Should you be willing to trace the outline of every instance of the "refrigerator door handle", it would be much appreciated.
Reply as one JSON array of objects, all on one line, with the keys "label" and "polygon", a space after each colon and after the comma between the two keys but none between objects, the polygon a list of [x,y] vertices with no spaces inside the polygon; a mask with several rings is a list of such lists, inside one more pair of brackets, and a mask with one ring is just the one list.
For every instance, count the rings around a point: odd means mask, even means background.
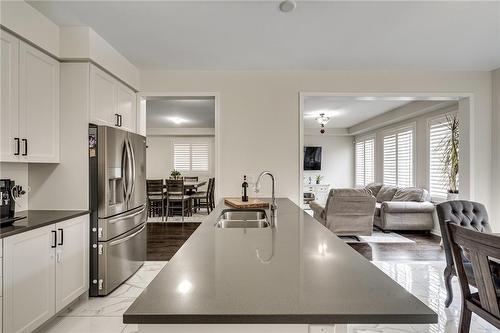
[{"label": "refrigerator door handle", "polygon": [[146,228],[146,223],[144,223],[144,225],[141,229],[134,233],[130,235],[120,239],[110,242],[108,246],[113,246],[124,242],[132,238],[133,238],[140,233]]},{"label": "refrigerator door handle", "polygon": [[109,224],[113,224],[119,221],[133,217],[134,217],[143,213],[146,208],[146,206],[143,206],[140,210],[128,215],[124,216],[120,216],[119,218],[109,219],[108,222]]},{"label": "refrigerator door handle", "polygon": [[131,149],[130,142],[127,138],[125,141],[125,148],[127,152],[126,174],[127,180],[127,195],[126,199],[127,203],[129,202],[133,192],[133,180],[134,182],[133,175],[133,170],[132,153]]},{"label": "refrigerator door handle", "polygon": [[130,140],[128,140],[129,149],[130,153],[131,165],[130,163],[131,169],[131,174],[132,172],[130,194],[129,200],[132,195],[135,189],[136,175],[136,166],[135,153],[132,146],[130,142]]},{"label": "refrigerator door handle", "polygon": [[128,202],[129,189],[128,168],[129,161],[127,143],[125,140],[122,155],[122,173],[124,188],[124,202]]}]

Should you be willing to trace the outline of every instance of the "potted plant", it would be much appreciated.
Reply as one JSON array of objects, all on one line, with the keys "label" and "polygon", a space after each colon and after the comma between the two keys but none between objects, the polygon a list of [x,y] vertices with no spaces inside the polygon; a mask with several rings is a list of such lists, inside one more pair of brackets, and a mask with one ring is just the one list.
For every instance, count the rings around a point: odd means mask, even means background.
[{"label": "potted plant", "polygon": [[178,179],[181,175],[182,174],[178,171],[174,169],[173,172],[172,170],[170,175],[172,179]]},{"label": "potted plant", "polygon": [[459,169],[459,120],[457,114],[446,116],[447,125],[452,134],[448,136],[440,143],[444,153],[442,158],[443,166],[443,172],[448,189],[447,200],[454,200],[458,199],[459,191],[458,185]]},{"label": "potted plant", "polygon": [[323,178],[323,177],[322,175],[318,175],[314,178],[316,179],[316,184],[320,184],[320,183]]}]

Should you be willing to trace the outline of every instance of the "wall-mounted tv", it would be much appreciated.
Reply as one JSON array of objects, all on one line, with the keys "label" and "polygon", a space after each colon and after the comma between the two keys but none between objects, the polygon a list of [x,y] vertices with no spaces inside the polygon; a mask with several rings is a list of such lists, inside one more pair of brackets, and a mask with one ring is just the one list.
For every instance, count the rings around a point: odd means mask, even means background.
[{"label": "wall-mounted tv", "polygon": [[321,169],[322,147],[304,147],[304,170],[321,170]]}]

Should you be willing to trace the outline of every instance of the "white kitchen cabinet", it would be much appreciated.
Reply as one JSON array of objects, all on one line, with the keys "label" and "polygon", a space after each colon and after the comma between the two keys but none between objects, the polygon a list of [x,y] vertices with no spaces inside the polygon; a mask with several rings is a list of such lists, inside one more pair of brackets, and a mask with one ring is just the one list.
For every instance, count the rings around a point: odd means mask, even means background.
[{"label": "white kitchen cabinet", "polygon": [[95,124],[118,127],[131,132],[136,132],[136,96],[135,92],[99,68],[94,65],[90,65],[90,121]]},{"label": "white kitchen cabinet", "polygon": [[30,332],[50,318],[55,314],[55,230],[56,226],[52,225],[4,238],[4,284],[3,309],[4,331],[9,333]]},{"label": "white kitchen cabinet", "polygon": [[56,253],[56,312],[58,312],[67,306],[78,297],[88,290],[89,284],[89,215],[79,217],[65,221],[56,224],[58,243]]},{"label": "white kitchen cabinet", "polygon": [[89,216],[85,215],[47,226],[4,238],[3,264],[3,331],[12,333],[33,331],[88,290],[89,242]]},{"label": "white kitchen cabinet", "polygon": [[59,163],[59,138],[60,134],[59,113],[59,62],[51,57],[2,30],[2,48],[1,73],[2,91],[1,128],[0,161],[21,162]]},{"label": "white kitchen cabinet", "polygon": [[133,91],[121,84],[116,86],[116,95],[117,109],[116,113],[122,117],[120,120],[121,122],[120,126],[125,130],[132,132],[136,132],[136,95]]},{"label": "white kitchen cabinet", "polygon": [[13,162],[18,161],[20,142],[18,131],[19,131],[19,119],[18,98],[19,88],[18,84],[19,74],[19,40],[6,32],[1,31],[1,46],[0,44],[1,52],[1,94],[0,125],[0,161]]}]

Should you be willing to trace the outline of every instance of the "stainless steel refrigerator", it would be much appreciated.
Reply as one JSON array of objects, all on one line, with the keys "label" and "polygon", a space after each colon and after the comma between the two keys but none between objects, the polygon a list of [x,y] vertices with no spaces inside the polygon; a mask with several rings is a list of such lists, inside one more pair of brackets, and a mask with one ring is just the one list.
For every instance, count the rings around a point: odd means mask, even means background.
[{"label": "stainless steel refrigerator", "polygon": [[142,266],[146,258],[146,220],[147,216],[146,201],[146,137],[111,127],[89,125],[89,166],[91,223],[90,228],[90,296],[103,296],[109,294],[126,280]]}]

